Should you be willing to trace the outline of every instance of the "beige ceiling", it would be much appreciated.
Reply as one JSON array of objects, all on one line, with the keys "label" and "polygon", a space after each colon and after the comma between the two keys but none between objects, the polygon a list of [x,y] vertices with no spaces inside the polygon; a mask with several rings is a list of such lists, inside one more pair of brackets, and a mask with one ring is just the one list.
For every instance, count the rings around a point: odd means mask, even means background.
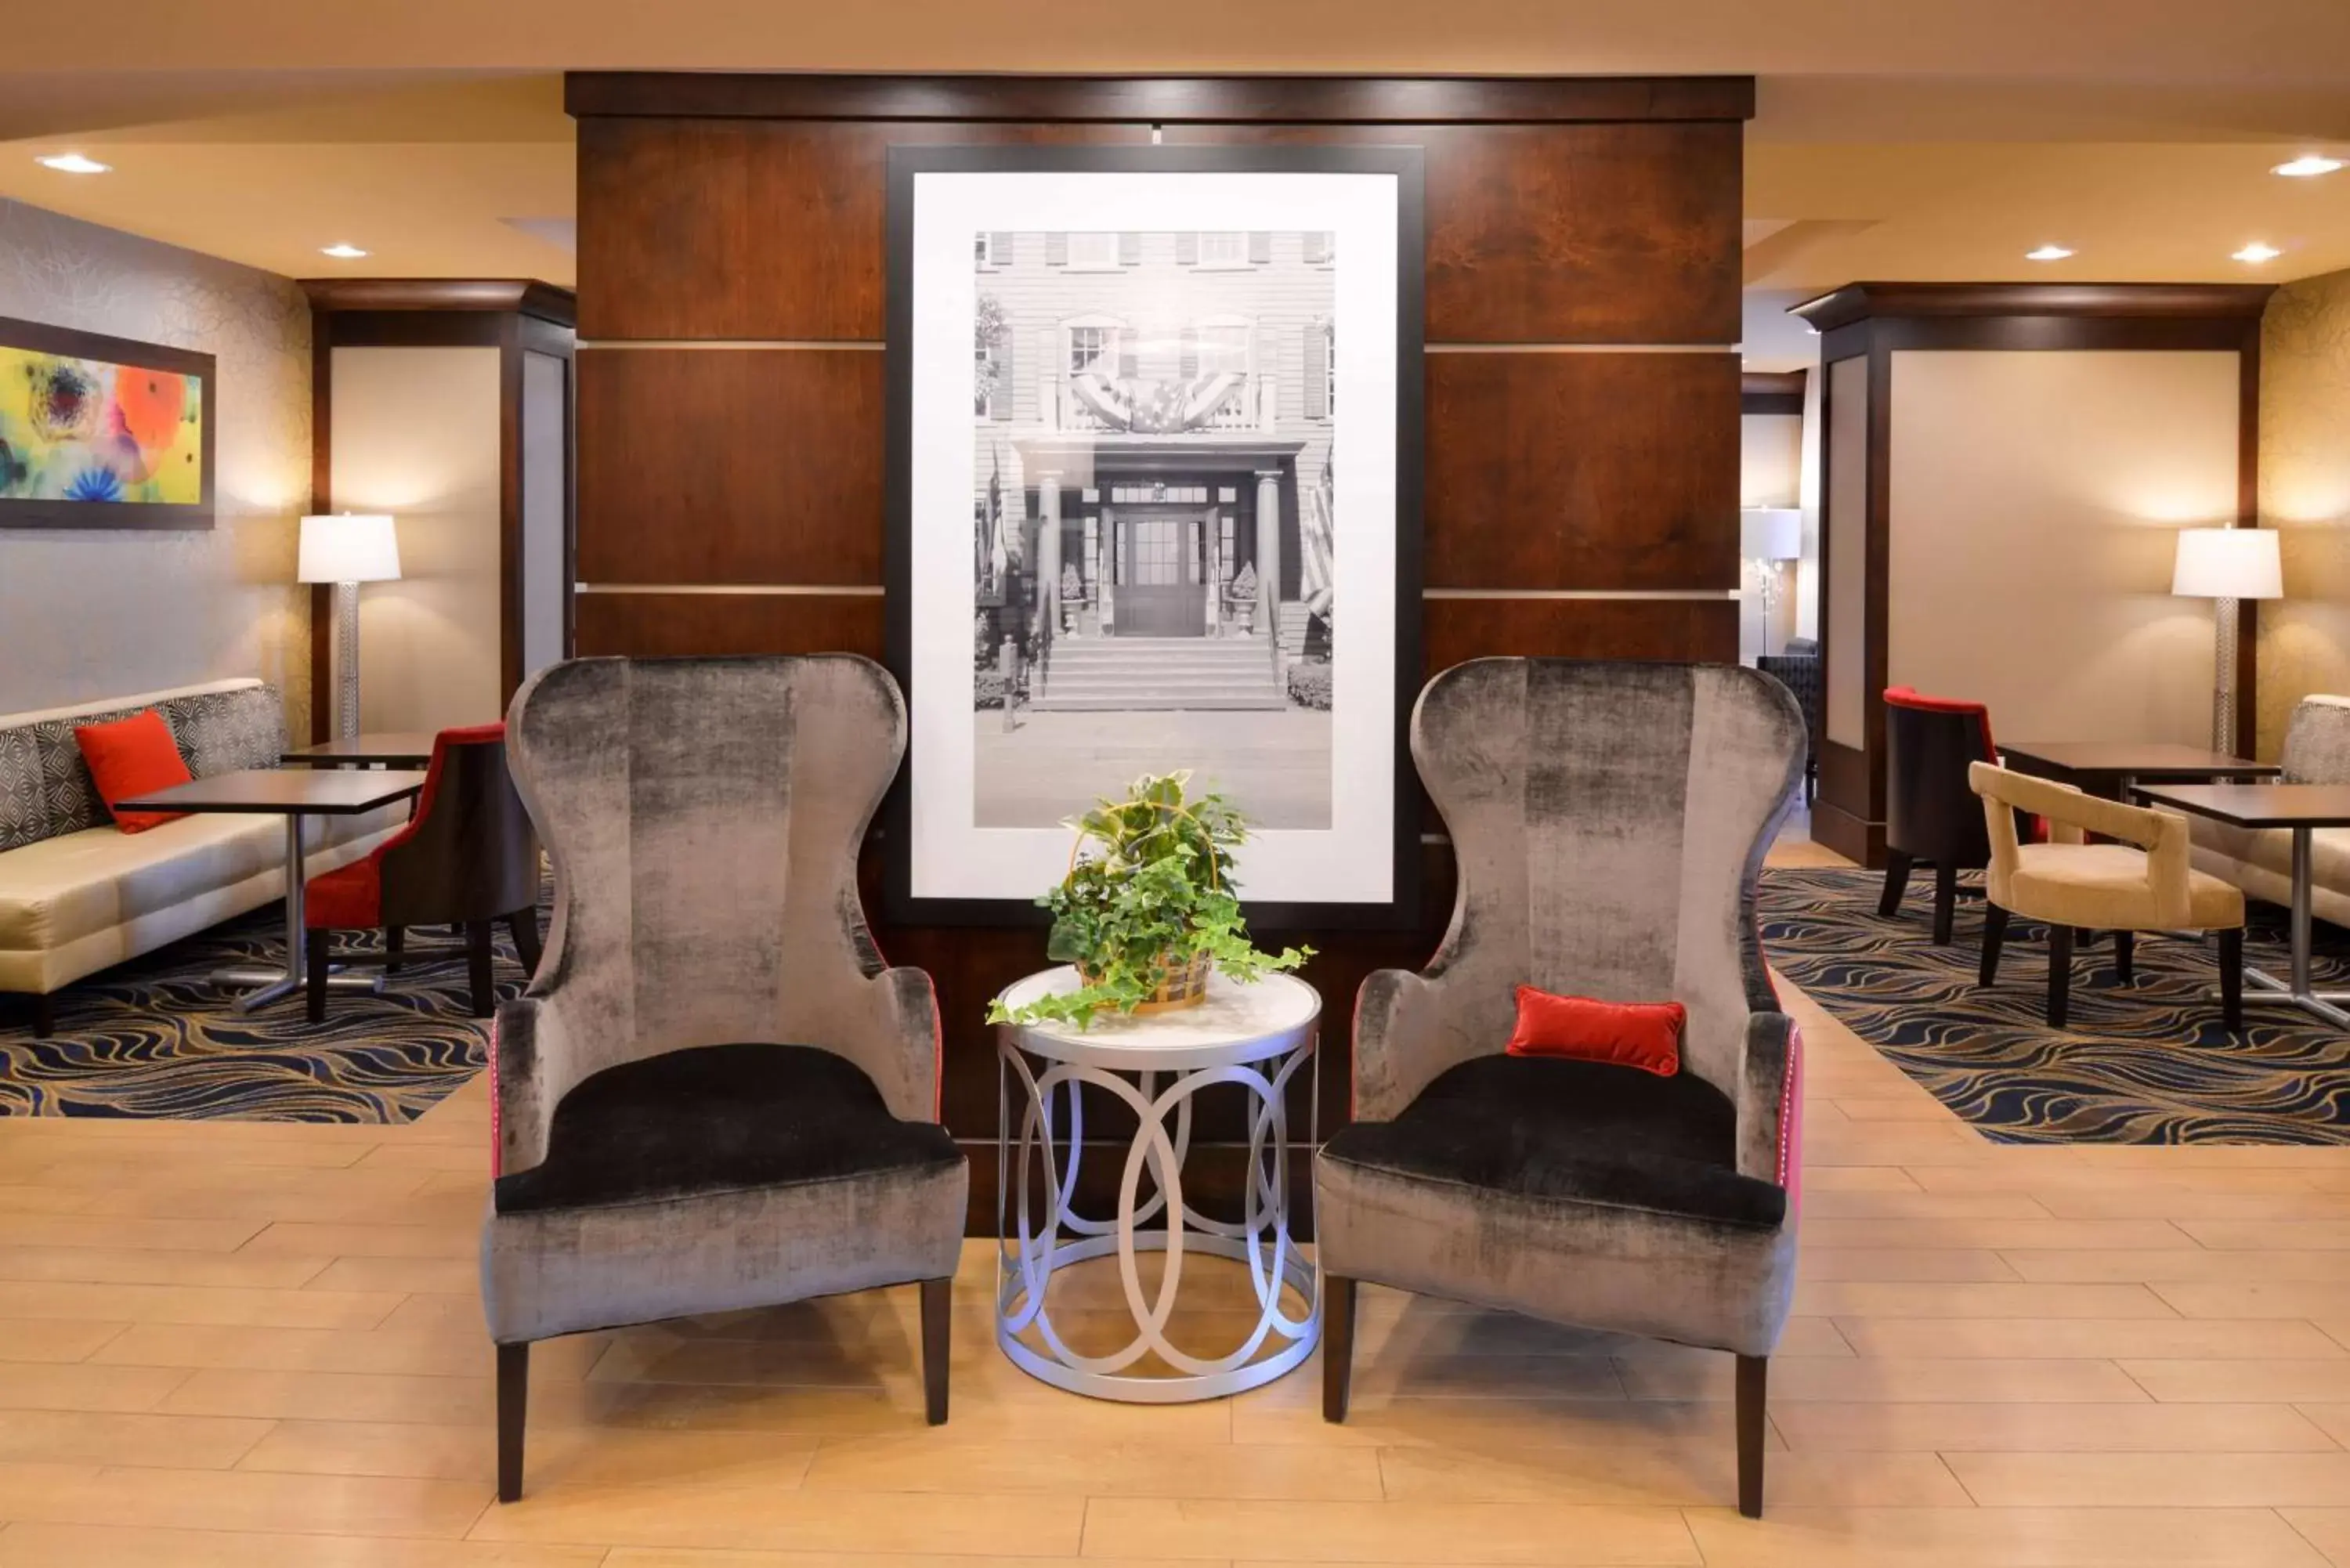
[{"label": "beige ceiling", "polygon": [[[395,6],[295,5],[287,0],[112,0],[101,27],[70,7],[43,6],[11,23],[10,61],[39,67],[0,71],[1,194],[291,275],[525,275],[572,283],[573,145],[556,74],[562,67],[1756,73],[1760,78],[1747,178],[1747,281],[1759,302],[1860,278],[2286,279],[2350,266],[2350,171],[2305,182],[2271,177],[2269,166],[2305,150],[2350,148],[2350,0],[1198,0],[1175,7],[1108,7],[1094,0],[908,0],[861,6],[774,5],[730,0],[406,0]],[[39,168],[33,156],[70,148],[114,164],[111,175],[78,178]],[[2257,270],[2228,258],[2251,239],[2285,252]],[[2053,266],[2023,262],[2022,252],[2053,240],[2078,254]],[[369,249],[365,261],[335,263],[317,249],[342,240]]]}]

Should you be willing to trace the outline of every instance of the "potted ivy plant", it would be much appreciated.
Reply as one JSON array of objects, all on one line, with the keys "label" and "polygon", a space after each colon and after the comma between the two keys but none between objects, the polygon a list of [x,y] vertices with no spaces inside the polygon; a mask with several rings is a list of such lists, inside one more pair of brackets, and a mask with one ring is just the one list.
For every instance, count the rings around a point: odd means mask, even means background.
[{"label": "potted ivy plant", "polygon": [[999,999],[991,1004],[989,1022],[1024,1024],[1060,1021],[1084,1027],[1103,1009],[1130,1014],[1193,1007],[1205,1000],[1211,969],[1241,984],[1300,966],[1314,950],[1292,947],[1272,955],[1257,950],[1248,937],[1232,875],[1232,852],[1247,838],[1245,820],[1228,800],[1212,792],[1187,800],[1188,771],[1139,778],[1121,801],[1102,800],[1089,812],[1065,824],[1076,833],[1069,870],[1060,883],[1035,901],[1054,915],[1046,955],[1077,968],[1079,986],[1009,1011]]}]

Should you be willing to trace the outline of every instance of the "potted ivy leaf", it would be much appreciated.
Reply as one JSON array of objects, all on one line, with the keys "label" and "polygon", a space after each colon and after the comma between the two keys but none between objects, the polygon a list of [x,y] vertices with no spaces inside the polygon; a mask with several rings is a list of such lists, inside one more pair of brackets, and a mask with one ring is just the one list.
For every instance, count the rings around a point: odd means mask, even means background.
[{"label": "potted ivy leaf", "polygon": [[1203,1002],[1211,969],[1241,984],[1300,966],[1314,950],[1292,947],[1272,955],[1259,951],[1250,941],[1232,877],[1232,852],[1247,838],[1245,821],[1225,798],[1212,792],[1187,801],[1188,771],[1139,778],[1122,801],[1105,801],[1067,825],[1076,833],[1068,875],[1036,902],[1053,914],[1047,957],[1076,966],[1079,987],[1009,1011],[999,999],[990,1004],[989,1023],[1022,1024],[1057,1022],[1086,1027],[1105,1008],[1127,1014],[1170,1011]]}]

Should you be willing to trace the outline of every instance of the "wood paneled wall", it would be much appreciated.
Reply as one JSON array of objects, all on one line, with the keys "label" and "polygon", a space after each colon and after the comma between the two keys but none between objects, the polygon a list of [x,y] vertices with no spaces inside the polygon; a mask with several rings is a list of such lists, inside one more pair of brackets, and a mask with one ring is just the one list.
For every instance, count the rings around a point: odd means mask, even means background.
[{"label": "wood paneled wall", "polygon": [[[1487,653],[1729,661],[1737,641],[1742,145],[1753,92],[1748,78],[1542,80],[882,78],[587,74],[570,78],[569,105],[579,120],[578,652],[657,655],[848,649],[879,657],[882,644],[884,199],[890,144],[1060,140],[1107,144],[1253,140],[1419,145],[1427,166],[1426,654],[1429,672]],[[983,1015],[987,997],[1043,961],[1039,929],[895,929],[879,933],[892,961],[922,965],[936,977],[946,1033],[946,1121],[976,1154],[995,1134],[995,1067]],[[1419,927],[1397,934],[1305,933],[1320,950],[1307,973],[1326,999],[1321,1126],[1342,1122],[1350,1099],[1345,1057],[1353,995],[1370,969],[1424,962],[1450,915],[1451,867],[1433,842]],[[974,1162],[974,1220],[993,1222],[992,1157]]]}]

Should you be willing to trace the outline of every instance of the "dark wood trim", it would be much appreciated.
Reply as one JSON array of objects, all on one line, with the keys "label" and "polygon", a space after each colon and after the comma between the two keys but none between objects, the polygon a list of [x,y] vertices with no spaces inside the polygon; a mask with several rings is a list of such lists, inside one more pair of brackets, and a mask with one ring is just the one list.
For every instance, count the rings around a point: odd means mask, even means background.
[{"label": "dark wood trim", "polygon": [[314,333],[322,336],[330,348],[499,348],[513,316],[474,311],[443,314],[417,311],[354,310],[314,313]]},{"label": "dark wood trim", "polygon": [[[313,308],[313,511],[333,510],[330,447],[332,350],[338,348],[486,348],[500,355],[500,686],[502,705],[510,701],[522,680],[524,488],[522,445],[525,351],[545,353],[565,361],[565,653],[573,641],[576,487],[573,476],[574,314],[570,291],[524,280],[302,279],[301,285]],[[320,585],[312,593],[313,738],[329,733],[331,680],[320,673],[331,669],[331,590]]]},{"label": "dark wood trim", "polygon": [[529,279],[487,279],[311,278],[296,280],[316,312],[331,313],[397,311],[442,313],[455,312],[509,312],[531,316],[566,327],[576,325],[576,297],[571,290]]},{"label": "dark wood trim", "polygon": [[2033,318],[2151,320],[2258,320],[2273,288],[2273,285],[1948,283],[1856,282],[1791,307],[1791,312],[1824,334],[1857,321],[1925,317],[1965,319]]},{"label": "dark wood trim", "polygon": [[[2233,353],[2240,358],[2237,525],[2259,526],[2258,464],[2261,326],[2272,285],[2078,285],[1856,283],[1792,308],[1822,332],[1823,376],[1830,365],[1865,355],[1868,363],[1866,561],[1864,677],[1869,707],[1862,749],[1823,744],[1814,837],[1863,864],[1877,865],[1883,850],[1884,719],[1880,694],[1887,681],[1890,456],[1893,354],[1907,351],[2197,351]],[[2240,603],[2235,683],[2240,697],[2232,750],[2251,757],[2257,743],[2258,603]],[[1825,540],[1832,525],[1823,488],[1821,593],[1824,659],[1835,587]],[[1833,421],[1825,413],[1834,383],[1823,381],[1822,466],[1825,485]]]},{"label": "dark wood trim", "polygon": [[[2261,322],[2257,317],[2244,326],[2240,349],[2237,526],[2260,527],[2259,472],[2261,382]],[[2257,756],[2259,707],[2258,677],[2259,600],[2239,600],[2234,689],[2238,694],[2232,750],[2239,757]]]},{"label": "dark wood trim", "polygon": [[1255,124],[1503,124],[1648,121],[1745,121],[1754,115],[1755,79],[1749,76],[1676,77],[1038,76],[1020,75],[884,76],[819,73],[633,72],[588,71],[566,74],[566,109],[573,116],[840,120],[1194,123]]},{"label": "dark wood trim", "polygon": [[1801,370],[1790,372],[1747,372],[1741,375],[1740,407],[1742,415],[1801,415],[1804,410],[1807,372]]},{"label": "dark wood trim", "polygon": [[0,499],[0,530],[21,527],[89,530],[191,531],[210,530],[215,524],[217,441],[220,410],[215,357],[211,354],[12,317],[0,317],[0,345],[40,353],[162,371],[197,379],[200,417],[200,496],[194,503],[172,503],[19,498]]},{"label": "dark wood trim", "polygon": [[[321,319],[314,311],[312,319],[311,464],[309,514],[323,515],[332,512],[331,413],[331,344]],[[314,743],[331,736],[332,639],[331,622],[333,599],[331,584],[310,585],[310,665],[309,739]]]}]

